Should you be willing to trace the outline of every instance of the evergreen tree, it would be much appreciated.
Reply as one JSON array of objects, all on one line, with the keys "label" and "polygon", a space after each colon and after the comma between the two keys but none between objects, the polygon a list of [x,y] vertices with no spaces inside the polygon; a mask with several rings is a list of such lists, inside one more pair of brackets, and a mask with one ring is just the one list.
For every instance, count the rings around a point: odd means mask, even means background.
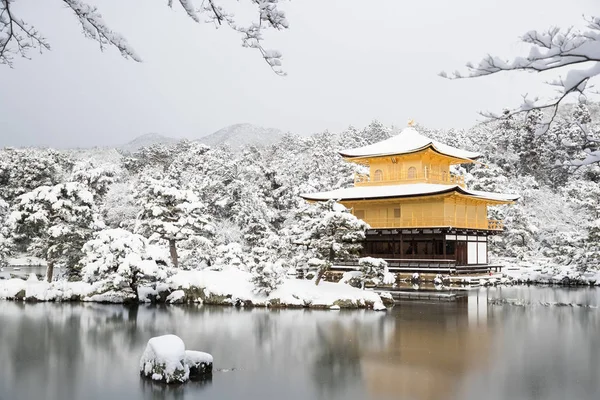
[{"label": "evergreen tree", "polygon": [[178,267],[178,256],[176,242],[186,239],[194,235],[209,237],[213,233],[213,229],[205,212],[205,207],[192,190],[181,189],[177,182],[171,179],[157,179],[146,177],[141,184],[141,189],[137,196],[137,200],[143,209],[139,217],[141,224],[138,231],[153,235],[168,242],[172,264]]},{"label": "evergreen tree", "polygon": [[103,224],[99,219],[92,195],[83,184],[75,182],[69,182],[50,186],[42,186],[20,196],[10,216],[13,240],[24,247],[28,253],[45,259],[47,263],[47,280],[52,282],[54,265],[61,262],[66,268],[66,275],[73,280],[79,275],[77,264],[82,255],[81,249],[83,244],[90,238],[94,230],[102,228]]},{"label": "evergreen tree", "polygon": [[318,284],[324,274],[336,260],[347,260],[356,259],[362,247],[368,225],[351,214],[346,208],[332,200],[309,205],[303,209],[299,210],[294,219],[292,233],[298,236],[292,241],[298,245],[303,246],[308,252],[306,259],[310,259],[310,255],[319,260],[319,263],[310,263],[313,269],[317,269],[317,275],[316,284]]},{"label": "evergreen tree", "polygon": [[532,110],[527,114],[519,135],[516,138],[514,145],[517,154],[519,158],[519,167],[523,174],[536,175],[540,165],[539,159],[539,155],[536,144],[537,142],[536,132],[541,125],[543,114],[538,110]]},{"label": "evergreen tree", "polygon": [[119,228],[115,229],[106,229],[94,234],[94,237],[84,244],[83,251],[84,255],[80,262],[83,281],[89,283],[96,284],[96,293],[105,293],[111,291],[115,291],[135,300],[139,300],[138,291],[140,287],[154,283],[158,281],[164,282],[171,273],[165,259],[156,256],[156,252],[150,254],[148,241],[144,237]]},{"label": "evergreen tree", "polygon": [[51,186],[63,182],[67,173],[72,167],[72,162],[69,157],[54,150],[38,149],[19,149],[7,148],[0,151],[0,186],[2,190],[0,193],[0,197],[12,205],[18,196],[42,186]]}]

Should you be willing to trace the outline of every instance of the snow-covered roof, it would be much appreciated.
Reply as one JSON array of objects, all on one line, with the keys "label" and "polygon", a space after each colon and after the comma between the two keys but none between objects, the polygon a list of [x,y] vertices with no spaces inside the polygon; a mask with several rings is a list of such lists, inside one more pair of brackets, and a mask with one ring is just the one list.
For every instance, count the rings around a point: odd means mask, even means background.
[{"label": "snow-covered roof", "polygon": [[423,196],[447,193],[455,191],[470,196],[488,200],[504,202],[510,202],[518,199],[521,196],[510,194],[504,194],[471,190],[455,185],[432,184],[424,183],[419,183],[415,184],[406,184],[382,186],[362,186],[308,194],[300,194],[306,200],[322,201],[331,199],[338,200],[360,200]]},{"label": "snow-covered roof", "polygon": [[339,154],[344,157],[349,158],[387,156],[413,153],[430,147],[439,153],[449,156],[466,160],[473,160],[482,156],[478,153],[468,151],[449,146],[426,137],[420,134],[412,127],[407,127],[399,134],[383,141],[366,146],[352,149],[341,150]]}]

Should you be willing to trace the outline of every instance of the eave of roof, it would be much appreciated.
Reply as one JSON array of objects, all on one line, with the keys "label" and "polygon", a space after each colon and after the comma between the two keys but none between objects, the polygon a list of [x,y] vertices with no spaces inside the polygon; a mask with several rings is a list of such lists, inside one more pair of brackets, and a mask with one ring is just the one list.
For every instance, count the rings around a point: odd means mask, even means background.
[{"label": "eave of roof", "polygon": [[501,203],[512,203],[521,196],[479,191],[471,191],[456,185],[422,184],[406,184],[404,185],[376,186],[369,186],[355,187],[331,191],[299,195],[306,200],[317,201],[323,201],[331,199],[343,201],[381,200],[399,198],[412,198],[425,197],[456,192],[465,196],[477,198],[492,202]]}]

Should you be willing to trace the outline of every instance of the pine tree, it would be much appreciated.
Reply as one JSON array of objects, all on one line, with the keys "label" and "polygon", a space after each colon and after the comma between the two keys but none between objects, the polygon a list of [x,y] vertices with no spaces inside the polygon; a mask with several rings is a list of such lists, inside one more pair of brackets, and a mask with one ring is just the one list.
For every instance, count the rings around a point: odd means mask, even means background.
[{"label": "pine tree", "polygon": [[195,235],[208,237],[212,235],[213,229],[209,221],[209,217],[205,212],[205,207],[193,190],[181,189],[179,184],[171,179],[157,179],[146,177],[142,182],[140,191],[136,197],[143,210],[139,216],[140,224],[139,231],[167,241],[170,249],[171,260],[174,266],[178,267],[178,256],[176,243]]},{"label": "pine tree", "polygon": [[384,280],[384,276],[387,271],[388,264],[385,260],[377,258],[369,257],[365,257],[359,259],[360,270],[362,274],[360,278],[362,288],[364,288],[366,282],[371,281],[377,281],[381,282]]},{"label": "pine tree", "polygon": [[76,182],[69,182],[50,186],[42,186],[20,196],[10,216],[13,241],[25,247],[29,254],[43,258],[47,261],[47,280],[52,282],[55,263],[62,263],[66,268],[66,275],[71,279],[76,279],[79,273],[77,264],[82,255],[81,249],[83,244],[89,239],[94,231],[103,227],[103,223],[99,219],[92,195],[83,184]]},{"label": "pine tree", "polygon": [[368,225],[351,214],[346,208],[332,200],[309,205],[296,214],[291,231],[298,235],[292,242],[305,248],[308,253],[306,258],[310,259],[311,255],[321,262],[308,264],[317,271],[317,278],[315,283],[318,284],[326,271],[330,268],[334,261],[356,259],[362,247]]},{"label": "pine tree", "polygon": [[581,268],[583,271],[594,270],[600,270],[600,218],[596,218],[589,226],[588,229],[588,236],[585,243],[584,257],[581,263]]},{"label": "pine tree", "polygon": [[80,262],[83,281],[96,285],[96,293],[103,293],[114,291],[122,293],[129,297],[139,301],[138,288],[157,282],[164,282],[171,273],[165,259],[156,258],[156,251],[150,254],[148,241],[143,236],[132,233],[123,229],[106,229],[96,233],[93,237],[83,245],[83,257]]},{"label": "pine tree", "polygon": [[540,164],[539,159],[539,153],[536,146],[537,139],[536,137],[536,133],[541,124],[543,115],[540,110],[532,110],[527,115],[524,123],[514,145],[517,154],[519,158],[519,167],[523,174],[535,175],[539,169]]}]

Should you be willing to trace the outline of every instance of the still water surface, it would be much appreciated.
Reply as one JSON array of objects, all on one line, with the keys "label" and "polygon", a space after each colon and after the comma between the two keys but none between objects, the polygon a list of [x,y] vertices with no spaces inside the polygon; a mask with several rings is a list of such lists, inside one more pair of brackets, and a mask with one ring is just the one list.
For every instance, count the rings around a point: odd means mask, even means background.
[{"label": "still water surface", "polygon": [[[510,287],[485,289],[474,292],[464,303],[405,303],[386,313],[367,311],[247,310],[219,307],[185,306],[145,306],[131,308],[115,305],[0,302],[0,400],[140,399],[345,399],[404,399],[425,400],[448,399],[600,399],[600,308],[552,305],[558,302],[596,306],[600,305],[600,290],[591,288],[578,289]],[[183,338],[187,348],[207,351],[214,354],[216,371],[209,382],[167,387],[142,380],[137,372],[139,359],[148,338],[172,332]],[[523,299],[527,306],[487,305],[487,299]]]}]

